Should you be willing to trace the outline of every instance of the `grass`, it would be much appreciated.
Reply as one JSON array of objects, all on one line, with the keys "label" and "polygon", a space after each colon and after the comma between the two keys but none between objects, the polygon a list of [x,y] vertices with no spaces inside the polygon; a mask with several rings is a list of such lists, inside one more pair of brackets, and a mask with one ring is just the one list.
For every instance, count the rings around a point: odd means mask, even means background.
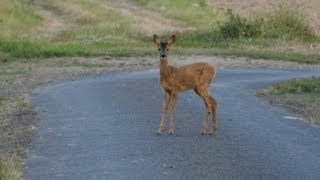
[{"label": "grass", "polygon": [[0,179],[3,180],[22,180],[23,178],[23,174],[22,176],[23,169],[22,160],[18,155],[14,153],[14,154],[7,155],[1,159],[0,160]]},{"label": "grass", "polygon": [[26,149],[20,145],[24,141],[26,136],[30,136],[30,134],[26,133],[30,127],[26,126],[27,122],[24,118],[16,120],[16,122],[10,118],[17,109],[22,110],[26,110],[27,109],[31,111],[32,105],[28,94],[22,94],[18,95],[14,94],[12,95],[4,96],[0,96],[0,118],[1,116],[0,125],[0,143],[4,143],[0,150],[0,180],[20,180],[24,179],[23,174],[24,166],[22,156]]},{"label": "grass", "polygon": [[299,94],[306,95],[320,102],[320,77],[313,77],[309,79],[299,79],[291,80],[273,85],[273,86],[268,89],[267,90],[268,93],[276,95],[287,94]]},{"label": "grass", "polygon": [[306,23],[306,19],[304,15],[302,10],[298,9],[297,10],[291,9],[287,7],[279,7],[275,12],[270,15],[269,16],[266,21],[263,25],[264,31],[263,35],[268,38],[273,38],[289,40],[299,40],[309,42],[313,42],[317,40],[319,40],[318,39],[314,33]]},{"label": "grass", "polygon": [[[186,52],[190,49],[198,48],[203,50],[209,54],[217,54],[243,56],[254,58],[281,60],[312,64],[320,62],[320,54],[315,51],[308,51],[311,43],[319,43],[319,39],[305,22],[306,20],[302,10],[295,10],[285,6],[280,7],[269,14],[255,19],[246,19],[233,14],[231,10],[226,13],[212,10],[208,10],[208,6],[202,1],[185,1],[181,6],[179,1],[159,1],[137,0],[140,5],[160,12],[170,18],[174,18],[174,13],[183,12],[180,17],[187,17],[191,20],[186,23],[197,29],[177,34],[178,40],[175,46],[181,48],[186,48]],[[196,17],[197,22],[192,22],[192,17]],[[201,13],[208,14],[204,17],[201,16]],[[296,49],[296,44],[302,49]]]},{"label": "grass", "polygon": [[298,40],[304,42],[313,42],[317,40],[316,35],[312,32],[310,28],[306,23],[306,19],[301,10],[293,10],[288,7],[284,7],[280,6],[280,7],[270,14],[265,17],[258,18],[254,19],[247,19],[233,14],[231,10],[227,12],[228,16],[228,20],[222,24],[219,28],[219,32],[224,39],[247,39],[260,38],[271,39],[294,40]]},{"label": "grass", "polygon": [[210,7],[206,4],[205,0],[178,0],[174,1],[168,0],[136,0],[137,3],[144,7],[152,9],[152,10],[160,13],[168,18],[173,19],[179,20],[179,21],[183,22],[189,26],[199,29],[209,29],[217,27],[219,21],[223,21],[226,18],[223,12],[217,10],[217,9]]},{"label": "grass", "polygon": [[[57,17],[62,21],[68,21],[70,27],[63,29],[57,29],[58,33],[51,36],[39,36],[35,27],[39,26],[46,21],[35,15],[31,8],[25,3],[28,1],[19,0],[15,0],[13,4],[8,2],[4,7],[8,11],[1,11],[1,19],[6,19],[3,23],[5,28],[0,28],[0,61],[5,62],[18,59],[40,57],[40,58],[70,56],[95,56],[103,54],[109,54],[117,56],[127,56],[132,53],[137,49],[139,51],[148,46],[138,38],[140,32],[132,28],[132,24],[129,18],[122,15],[118,12],[111,9],[107,9],[107,5],[104,6],[104,1],[100,0],[80,1],[73,0],[69,1],[58,1],[45,8],[55,11]],[[23,22],[23,20],[16,16],[16,11],[26,15],[34,21],[30,21]],[[14,29],[22,29],[12,34],[11,32]],[[23,27],[16,26],[23,23]],[[9,15],[13,20],[7,18]],[[17,24],[11,26],[8,24]],[[21,7],[17,9],[13,8]]]},{"label": "grass", "polygon": [[23,94],[17,98],[17,106],[21,109],[25,108],[29,109],[33,109],[31,108],[33,107],[29,96],[27,95],[29,94]]},{"label": "grass", "polygon": [[[44,5],[44,8],[51,11],[56,19],[60,20],[66,27],[58,29],[56,34],[47,36],[42,35],[37,29],[46,28],[44,24],[49,20],[42,18],[34,12],[28,0],[1,0],[6,2],[0,8],[0,63],[20,59],[80,56],[95,56],[106,54],[113,56],[132,56],[150,54],[154,52],[150,46],[152,38],[137,30],[136,20],[123,14],[118,10],[110,8],[104,0],[74,0],[66,1],[58,0]],[[312,43],[319,43],[319,40],[305,23],[305,18],[301,10],[295,10],[285,7],[280,7],[270,14],[256,19],[247,19],[234,15],[231,10],[227,13],[208,6],[204,0],[179,0],[175,1],[165,0],[134,0],[130,6],[139,6],[149,11],[153,11],[168,19],[173,19],[186,27],[191,27],[191,31],[177,32],[178,41],[175,46],[179,48],[203,49],[211,55],[218,51],[222,54],[229,55],[246,56],[255,58],[276,59],[310,63],[318,63],[319,57],[318,52],[304,53],[298,50],[292,51],[280,50],[283,44],[291,44],[295,42],[305,47]],[[182,53],[187,51],[179,51]]]},{"label": "grass", "polygon": [[5,54],[7,54],[6,58],[3,58],[2,61],[8,61],[13,59],[26,58],[40,57],[45,58],[50,57],[73,56],[85,56],[89,55],[89,52],[84,48],[79,45],[75,44],[63,43],[58,43],[52,44],[48,42],[44,41],[36,41],[24,38],[20,38],[22,39],[13,40],[7,39],[0,39],[0,50]]},{"label": "grass", "polygon": [[26,36],[26,32],[39,25],[42,19],[35,13],[27,2],[28,1],[18,0],[1,0],[0,13],[0,33],[1,31],[0,37],[2,38]]},{"label": "grass", "polygon": [[0,96],[0,108],[2,106],[3,102],[4,100],[5,102],[5,97],[4,96]]},{"label": "grass", "polygon": [[[214,47],[227,48],[231,49],[235,48],[247,50],[264,51],[265,49],[269,50],[270,56],[275,56],[272,52],[281,52],[279,49],[286,47],[290,48],[298,45],[307,47],[311,43],[319,43],[319,39],[305,22],[306,22],[305,18],[302,13],[297,12],[287,7],[282,7],[269,14],[262,18],[252,19],[247,19],[233,14],[231,10],[226,13],[227,20],[219,22],[218,28],[214,27],[207,29],[198,30],[195,32],[182,33],[183,39],[181,43],[182,47],[195,47],[210,48]],[[292,52],[289,49],[287,54]],[[297,54],[294,51],[293,54]]]},{"label": "grass", "polygon": [[[4,69],[0,68],[1,72],[0,70],[0,76],[3,75],[22,75],[30,73],[32,70],[32,68],[30,67],[11,67],[13,68],[8,68]],[[1,102],[1,97],[0,100]]]},{"label": "grass", "polygon": [[[33,58],[41,59],[51,57],[93,56],[108,55],[115,57],[126,56],[136,56],[155,55],[155,50],[151,37],[137,28],[140,22],[116,9],[110,8],[105,0],[66,0],[44,1],[43,9],[52,13],[52,19],[47,19],[37,14],[32,4],[33,0],[0,0],[0,63],[7,63],[13,61],[22,61],[27,64],[37,63]],[[205,0],[136,0],[128,2],[132,6],[143,8],[148,11],[158,14],[169,20],[176,22],[183,28],[188,27],[192,30],[181,32],[171,32],[177,34],[177,42],[173,50],[175,54],[198,54],[244,56],[255,58],[284,60],[302,63],[319,63],[320,59],[319,53],[304,53],[288,50],[292,46],[298,44],[304,46],[314,43],[319,43],[319,40],[305,23],[306,21],[301,10],[280,7],[269,15],[255,19],[246,19],[208,6]],[[297,80],[273,87],[270,93],[289,93],[308,94],[319,99],[319,78],[314,78],[310,80]],[[22,165],[20,157],[13,152],[0,160],[0,179],[22,179]],[[10,69],[1,68],[0,76],[22,76],[32,71],[32,68],[14,67]],[[26,95],[20,94],[14,101],[19,107],[26,108],[33,107]],[[86,67],[106,67],[108,63],[102,64],[80,63],[71,65]],[[59,26],[54,27],[50,26],[50,21],[63,24],[63,28]],[[0,96],[0,106],[6,104],[7,98]],[[11,82],[0,82],[2,86],[9,86]],[[69,62],[62,62],[60,66],[66,66]],[[282,46],[288,46],[288,49],[281,50]],[[55,29],[54,33],[50,33],[51,28]]]}]

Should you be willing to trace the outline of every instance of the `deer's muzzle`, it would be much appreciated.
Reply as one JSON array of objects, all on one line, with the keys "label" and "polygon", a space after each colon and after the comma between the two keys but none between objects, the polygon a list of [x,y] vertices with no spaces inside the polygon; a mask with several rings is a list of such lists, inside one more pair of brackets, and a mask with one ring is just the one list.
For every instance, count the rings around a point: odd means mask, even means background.
[{"label": "deer's muzzle", "polygon": [[166,54],[162,53],[164,54],[160,54],[160,58],[162,59],[166,59],[167,55],[166,57]]}]

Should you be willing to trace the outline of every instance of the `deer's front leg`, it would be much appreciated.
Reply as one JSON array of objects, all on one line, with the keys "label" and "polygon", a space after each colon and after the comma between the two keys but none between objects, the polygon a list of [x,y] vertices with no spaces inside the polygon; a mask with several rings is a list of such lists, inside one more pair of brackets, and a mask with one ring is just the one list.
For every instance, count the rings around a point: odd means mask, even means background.
[{"label": "deer's front leg", "polygon": [[171,96],[170,98],[170,93],[166,92],[165,91],[164,101],[163,105],[162,114],[160,126],[158,131],[157,132],[158,135],[161,135],[165,128],[165,120],[168,108],[168,107],[170,100]]},{"label": "deer's front leg", "polygon": [[177,93],[172,93],[172,97],[171,102],[172,100],[171,105],[171,116],[170,127],[169,132],[170,134],[174,134],[175,129],[174,126],[174,117],[177,101]]}]

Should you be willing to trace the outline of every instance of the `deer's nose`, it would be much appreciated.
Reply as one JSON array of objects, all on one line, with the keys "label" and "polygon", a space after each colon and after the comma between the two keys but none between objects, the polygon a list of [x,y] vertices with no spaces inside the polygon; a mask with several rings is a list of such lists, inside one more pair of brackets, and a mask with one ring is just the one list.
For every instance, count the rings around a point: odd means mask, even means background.
[{"label": "deer's nose", "polygon": [[161,54],[160,56],[163,60],[166,56],[165,54]]}]

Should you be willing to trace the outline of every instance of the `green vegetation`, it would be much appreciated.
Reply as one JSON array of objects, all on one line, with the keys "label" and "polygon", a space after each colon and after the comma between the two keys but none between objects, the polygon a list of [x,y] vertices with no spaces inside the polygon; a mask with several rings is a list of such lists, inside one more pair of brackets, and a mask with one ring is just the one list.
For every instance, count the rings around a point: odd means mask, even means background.
[{"label": "green vegetation", "polygon": [[35,27],[40,23],[42,19],[38,16],[35,13],[27,2],[22,0],[1,0],[0,13],[0,30],[1,34],[0,35],[1,39],[3,38],[7,38],[22,37],[27,35],[26,32]]},{"label": "green vegetation", "polygon": [[[0,61],[9,61],[13,59],[26,58],[41,57],[45,58],[50,57],[73,56],[89,56],[103,54],[111,54],[117,56],[125,56],[132,53],[137,49],[138,53],[144,46],[142,41],[138,38],[139,32],[133,29],[129,18],[122,15],[117,11],[110,9],[106,9],[107,5],[103,7],[103,1],[96,0],[86,1],[70,1],[49,5],[43,7],[55,11],[57,20],[56,24],[61,23],[63,27],[58,26],[54,27],[56,32],[48,35],[41,32],[42,24],[46,21],[41,18],[32,11],[32,7],[24,0],[16,0],[11,3],[7,0],[6,6],[1,7],[0,17],[2,26],[0,26]],[[27,20],[15,15],[17,14],[26,14]]]},{"label": "green vegetation", "polygon": [[0,96],[0,107],[5,99],[5,97],[4,96]]},{"label": "green vegetation", "polygon": [[297,13],[290,9],[282,7],[265,17],[252,20],[244,18],[233,14],[230,9],[227,13],[227,21],[217,22],[218,26],[210,29],[205,29],[190,33],[183,33],[182,42],[179,44],[183,47],[195,47],[195,46],[203,48],[223,48],[228,50],[231,54],[256,58],[288,60],[292,61],[310,63],[319,63],[320,56],[316,53],[310,53],[306,54],[288,51],[277,50],[277,48],[286,47],[290,47],[290,44],[305,44],[319,42],[319,39],[305,23],[306,20],[302,14]]},{"label": "green vegetation", "polygon": [[[112,56],[129,56],[150,54],[154,52],[150,46],[151,40],[150,34],[144,32],[141,21],[141,13],[139,18],[133,16],[140,14],[129,9],[124,11],[110,6],[103,0],[76,0],[64,1],[60,0],[44,2],[42,8],[52,13],[51,17],[43,17],[36,13],[36,9],[31,0],[1,0],[5,2],[0,8],[0,61],[8,61],[22,58],[72,56],[95,56],[103,54],[108,54]],[[309,47],[309,43],[319,43],[319,39],[307,25],[302,10],[285,7],[280,7],[270,14],[254,19],[247,19],[234,14],[230,11],[224,12],[207,5],[205,0],[179,0],[175,1],[165,0],[135,0],[128,5],[139,8],[162,17],[185,30],[171,33],[176,33],[179,39],[175,46],[187,50],[178,51],[183,54],[191,49],[209,49],[207,54],[221,54],[243,56],[247,56],[255,58],[278,59],[309,63],[319,63],[320,55],[316,53],[296,50],[290,51],[290,47],[297,44],[302,47]],[[283,49],[284,44],[289,48]],[[54,32],[47,32],[49,28]]]},{"label": "green vegetation", "polygon": [[205,0],[178,0],[174,1],[168,0],[136,0],[139,4],[156,12],[160,13],[166,17],[172,19],[178,20],[184,23],[189,26],[196,28],[197,30],[202,29],[209,29],[217,27],[217,21],[222,21],[226,18],[223,12],[219,11],[216,9],[207,5]]},{"label": "green vegetation", "polygon": [[[290,50],[290,47],[298,44],[302,46],[306,46],[310,43],[319,43],[319,39],[306,23],[306,20],[301,10],[291,9],[288,7],[280,7],[271,13],[262,17],[255,19],[249,19],[233,14],[231,10],[224,12],[219,11],[207,6],[205,2],[200,0],[184,1],[183,2],[166,0],[162,1],[136,0],[140,5],[148,8],[172,18],[183,21],[189,26],[196,28],[196,30],[185,31],[178,34],[179,39],[175,46],[182,48],[187,52],[194,48],[207,49],[211,49],[205,54],[217,54],[243,56],[255,58],[269,59],[286,60],[302,63],[320,63],[320,54],[313,52],[308,53]],[[282,48],[286,46],[288,50]]]},{"label": "green vegetation", "polygon": [[279,83],[272,86],[271,88],[267,89],[267,91],[268,93],[277,95],[284,94],[302,94],[307,95],[319,101],[320,101],[320,77],[312,77],[314,78],[306,79],[300,79],[290,80],[286,82]]},{"label": "green vegetation", "polygon": [[21,158],[17,155],[16,154],[11,154],[9,157],[9,155],[2,158],[4,159],[0,159],[0,179],[3,180],[22,180],[23,178],[22,171],[23,173],[23,167]]},{"label": "green vegetation", "polygon": [[[29,64],[35,64],[43,58],[54,57],[89,56],[109,55],[114,57],[119,56],[135,56],[152,55],[156,52],[153,44],[151,30],[158,34],[158,27],[168,27],[168,31],[159,30],[162,36],[167,37],[169,33],[176,33],[178,39],[173,50],[175,54],[198,54],[244,56],[255,58],[285,60],[293,61],[301,63],[320,63],[320,53],[307,49],[311,43],[319,44],[320,40],[307,25],[305,18],[301,10],[287,7],[280,7],[270,14],[254,19],[247,19],[234,14],[230,11],[224,12],[206,4],[206,0],[144,0],[126,1],[122,4],[117,1],[95,0],[56,0],[52,1],[30,0],[0,0],[0,63],[9,62],[18,60],[23,62],[18,66],[13,62],[9,68],[5,66],[0,69],[0,76],[22,76],[33,71],[34,67]],[[285,93],[292,93],[307,94],[320,100],[320,78],[313,78],[309,80],[296,80],[276,85],[270,89],[270,93],[278,94]],[[14,152],[5,157],[0,155],[0,179],[22,179],[22,166],[21,159]],[[108,63],[65,62],[64,59],[52,66],[63,67],[77,65],[84,67],[107,67]],[[27,96],[21,94],[12,100],[19,108],[33,108]],[[7,98],[0,95],[0,106],[7,104]],[[14,81],[4,81],[0,83],[2,87],[10,86]],[[6,131],[0,131],[0,137],[7,137]],[[306,47],[300,51],[291,47]],[[115,3],[114,7],[109,3]]]},{"label": "green vegetation", "polygon": [[226,39],[231,38],[231,39],[252,38],[278,39],[287,40],[296,40],[309,42],[318,40],[315,35],[306,24],[305,17],[301,14],[288,8],[282,7],[276,10],[265,19],[263,18],[259,19],[251,20],[246,19],[234,14],[230,11],[228,13],[229,19],[220,26],[219,32],[225,40]]}]

